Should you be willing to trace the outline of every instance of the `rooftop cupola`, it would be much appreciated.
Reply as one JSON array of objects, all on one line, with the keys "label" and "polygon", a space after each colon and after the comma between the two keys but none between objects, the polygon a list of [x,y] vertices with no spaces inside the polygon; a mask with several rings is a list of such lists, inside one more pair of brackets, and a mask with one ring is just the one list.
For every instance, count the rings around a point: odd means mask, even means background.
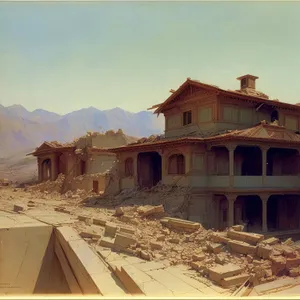
[{"label": "rooftop cupola", "polygon": [[255,81],[260,77],[258,77],[251,75],[248,74],[237,78],[237,80],[240,80],[240,90],[248,89],[252,89],[254,90],[256,89],[256,85]]}]

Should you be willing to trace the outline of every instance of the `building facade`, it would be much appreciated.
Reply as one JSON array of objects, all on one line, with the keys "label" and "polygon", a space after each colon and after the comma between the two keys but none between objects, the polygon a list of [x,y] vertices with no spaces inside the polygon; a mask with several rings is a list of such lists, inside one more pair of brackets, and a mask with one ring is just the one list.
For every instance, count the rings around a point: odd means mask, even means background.
[{"label": "building facade", "polygon": [[171,90],[171,96],[164,102],[151,108],[158,114],[165,114],[165,138],[152,142],[137,143],[111,149],[118,157],[119,187],[123,189],[135,187],[151,187],[159,182],[192,187],[192,194],[189,201],[188,219],[201,222],[205,226],[220,229],[236,224],[245,224],[249,230],[258,232],[296,230],[300,230],[300,174],[299,161],[300,139],[300,106],[281,102],[277,100],[270,100],[268,96],[256,90],[257,77],[250,75],[239,77],[240,89],[236,91],[224,90],[212,85],[205,84],[188,78],[176,91]]}]

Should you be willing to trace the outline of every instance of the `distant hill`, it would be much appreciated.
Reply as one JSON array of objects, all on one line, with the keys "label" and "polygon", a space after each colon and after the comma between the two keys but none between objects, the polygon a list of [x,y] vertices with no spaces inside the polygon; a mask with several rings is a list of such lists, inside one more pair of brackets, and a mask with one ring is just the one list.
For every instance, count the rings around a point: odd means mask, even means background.
[{"label": "distant hill", "polygon": [[126,135],[138,137],[145,137],[154,134],[159,134],[163,133],[164,127],[164,119],[161,115],[159,118],[151,112],[143,111],[136,113],[130,113],[120,108],[116,108],[102,111],[93,107],[85,108],[65,115],[61,115],[41,109],[37,109],[32,112],[20,105],[14,105],[7,107],[0,105],[0,158],[2,158],[33,149],[38,146],[44,141],[56,140],[60,142],[65,142],[70,141],[83,135],[88,131],[98,131],[117,130],[121,128]]}]

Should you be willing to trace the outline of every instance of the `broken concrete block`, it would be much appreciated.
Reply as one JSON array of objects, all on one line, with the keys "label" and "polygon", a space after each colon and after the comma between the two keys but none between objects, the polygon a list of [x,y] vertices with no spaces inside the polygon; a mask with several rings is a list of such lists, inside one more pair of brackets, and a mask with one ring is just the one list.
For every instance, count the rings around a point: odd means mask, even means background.
[{"label": "broken concrete block", "polygon": [[228,244],[230,247],[232,251],[243,254],[248,255],[246,254],[253,255],[256,253],[256,247],[249,244],[245,242],[240,241],[236,241],[232,240],[233,241],[229,241]]},{"label": "broken concrete block", "polygon": [[126,223],[130,223],[134,225],[138,225],[139,223],[139,222],[134,216],[128,215],[124,215],[120,217],[120,221],[121,220]]},{"label": "broken concrete block", "polygon": [[117,233],[115,237],[115,246],[118,247],[123,248],[127,248],[131,245],[136,243],[136,240],[134,236],[123,233]]},{"label": "broken concrete block", "polygon": [[151,257],[149,253],[143,250],[140,252],[140,255],[142,259],[150,261],[151,259]]},{"label": "broken concrete block", "polygon": [[137,211],[141,216],[146,217],[155,214],[160,213],[164,213],[164,209],[163,205],[153,206],[148,205],[146,206],[142,206],[137,208]]},{"label": "broken concrete block", "polygon": [[203,267],[203,262],[199,261],[194,261],[190,263],[190,265],[194,270],[198,271],[202,270],[204,266]]},{"label": "broken concrete block", "polygon": [[135,228],[127,226],[119,225],[117,227],[117,231],[130,234],[135,234]]},{"label": "broken concrete block", "polygon": [[193,261],[203,261],[206,257],[204,253],[199,253],[201,254],[193,254],[192,257]]},{"label": "broken concrete block", "polygon": [[269,245],[263,246],[264,245],[259,245],[257,248],[257,255],[262,258],[265,259],[269,259],[272,251],[272,247],[268,246]]},{"label": "broken concrete block", "polygon": [[124,215],[124,211],[122,207],[118,207],[115,212],[114,215],[115,216],[119,217],[120,216]]},{"label": "broken concrete block", "polygon": [[114,238],[108,237],[102,237],[99,244],[101,246],[110,248],[114,248]]},{"label": "broken concrete block", "polygon": [[170,243],[179,244],[180,240],[179,238],[172,238],[168,240]]},{"label": "broken concrete block", "polygon": [[263,240],[263,243],[269,245],[273,245],[279,243],[279,239],[274,237],[270,237],[272,238],[269,238],[265,240]]},{"label": "broken concrete block", "polygon": [[226,278],[223,279],[219,282],[222,287],[227,288],[239,285],[241,285],[247,280],[250,278],[250,275],[246,274],[241,274],[239,275],[238,275]]},{"label": "broken concrete block", "polygon": [[235,265],[231,263],[227,264],[222,266],[220,265],[208,269],[209,278],[213,281],[219,282],[221,280],[225,278],[226,278],[241,274],[243,270],[242,269],[240,266]]},{"label": "broken concrete block", "polygon": [[157,241],[164,241],[165,239],[165,235],[161,235],[157,236]]},{"label": "broken concrete block", "polygon": [[105,236],[109,236],[114,237],[116,235],[117,229],[117,225],[113,223],[109,223],[107,222],[105,226],[104,236],[105,234]]},{"label": "broken concrete block", "polygon": [[294,277],[298,277],[300,274],[300,268],[298,267],[299,268],[294,268],[289,270],[289,276]]},{"label": "broken concrete block", "polygon": [[290,245],[294,243],[292,239],[290,238],[289,238],[283,242],[283,245]]},{"label": "broken concrete block", "polygon": [[93,218],[93,224],[101,226],[105,226],[106,224],[106,220],[98,218]]},{"label": "broken concrete block", "polygon": [[215,262],[219,264],[224,265],[225,263],[225,259],[224,255],[220,254],[217,254],[215,258]]},{"label": "broken concrete block", "polygon": [[223,249],[223,245],[222,244],[214,243],[208,243],[207,245],[207,249],[212,252],[216,254],[220,253],[220,251],[221,253]]},{"label": "broken concrete block", "polygon": [[152,241],[150,241],[150,247],[155,250],[161,250],[163,247],[164,246],[160,243]]},{"label": "broken concrete block", "polygon": [[225,233],[212,233],[211,236],[211,240],[214,242],[218,243],[222,243],[226,244],[231,240],[226,236],[227,234]]},{"label": "broken concrete block", "polygon": [[286,261],[286,268],[289,269],[293,268],[298,267],[300,266],[300,257],[295,257],[297,258],[287,258]]},{"label": "broken concrete block", "polygon": [[102,237],[102,234],[100,233],[95,233],[91,231],[81,231],[79,235],[83,238],[94,238],[98,239]]},{"label": "broken concrete block", "polygon": [[272,274],[276,276],[279,275],[285,270],[286,266],[286,259],[284,257],[280,256],[272,256],[271,254],[270,259],[272,263],[271,270],[272,268]]},{"label": "broken concrete block", "polygon": [[235,225],[231,227],[233,230],[238,231],[240,232],[244,230],[244,226],[242,225]]},{"label": "broken concrete block", "polygon": [[232,239],[248,243],[252,245],[255,245],[260,242],[264,239],[264,235],[252,233],[244,232],[240,232],[232,230],[230,230],[227,232],[227,236]]},{"label": "broken concrete block", "polygon": [[160,220],[161,224],[170,228],[186,232],[192,232],[196,231],[200,228],[200,224],[198,223],[186,220],[175,218],[174,218],[167,217]]},{"label": "broken concrete block", "polygon": [[288,257],[289,258],[294,258],[296,257],[296,253],[294,249],[286,245],[284,245],[283,244],[282,249],[284,256]]},{"label": "broken concrete block", "polygon": [[15,204],[13,208],[13,211],[16,212],[24,211],[28,208],[24,205],[17,205]]},{"label": "broken concrete block", "polygon": [[85,222],[86,220],[90,219],[90,217],[85,215],[79,215],[78,218],[78,220]]}]

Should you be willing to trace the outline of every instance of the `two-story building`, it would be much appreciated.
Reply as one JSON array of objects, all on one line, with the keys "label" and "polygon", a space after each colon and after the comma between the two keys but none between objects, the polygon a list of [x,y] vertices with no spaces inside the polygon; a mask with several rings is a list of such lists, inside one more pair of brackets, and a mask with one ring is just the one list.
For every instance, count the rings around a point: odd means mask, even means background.
[{"label": "two-story building", "polygon": [[226,90],[188,78],[176,91],[172,90],[169,98],[161,104],[153,106],[154,113],[165,115],[165,138],[154,142],[136,143],[109,150],[117,154],[121,189],[136,187],[151,187],[159,182],[166,184],[174,184],[192,187],[192,196],[189,201],[188,218],[200,222],[206,226],[219,229],[236,224],[247,224],[248,230],[262,232],[300,229],[300,180],[299,161],[300,139],[299,131],[300,125],[300,106],[269,99],[268,96],[256,90],[257,77],[250,75],[239,77],[241,89],[234,91]]}]

